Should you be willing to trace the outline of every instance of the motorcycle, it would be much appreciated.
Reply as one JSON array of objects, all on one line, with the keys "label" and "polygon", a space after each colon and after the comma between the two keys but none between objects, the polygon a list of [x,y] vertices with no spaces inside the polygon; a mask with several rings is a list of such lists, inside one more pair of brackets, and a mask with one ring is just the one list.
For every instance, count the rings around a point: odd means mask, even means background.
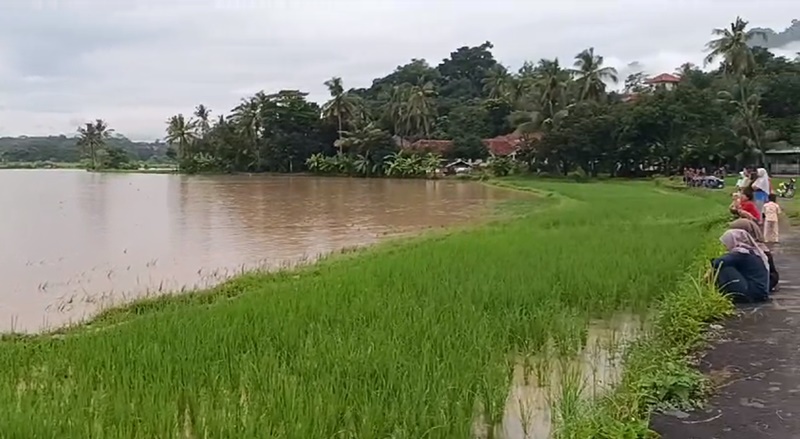
[{"label": "motorcycle", "polygon": [[792,177],[788,182],[784,182],[779,185],[776,191],[777,195],[782,198],[793,198],[795,194],[795,190],[796,180]]}]

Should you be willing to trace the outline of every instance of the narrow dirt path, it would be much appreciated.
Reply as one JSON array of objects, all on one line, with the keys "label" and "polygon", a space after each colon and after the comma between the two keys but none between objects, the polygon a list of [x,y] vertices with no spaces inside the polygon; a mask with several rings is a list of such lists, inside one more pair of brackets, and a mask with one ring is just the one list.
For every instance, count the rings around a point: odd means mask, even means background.
[{"label": "narrow dirt path", "polygon": [[782,224],[782,242],[773,249],[776,264],[781,277],[779,292],[775,293],[770,303],[756,306],[742,307],[738,316],[726,324],[726,334],[709,349],[702,358],[701,367],[717,385],[716,392],[706,408],[693,413],[674,412],[668,415],[658,415],[653,418],[652,427],[666,439],[759,439],[763,438],[800,439],[800,231],[789,230],[789,224]]}]

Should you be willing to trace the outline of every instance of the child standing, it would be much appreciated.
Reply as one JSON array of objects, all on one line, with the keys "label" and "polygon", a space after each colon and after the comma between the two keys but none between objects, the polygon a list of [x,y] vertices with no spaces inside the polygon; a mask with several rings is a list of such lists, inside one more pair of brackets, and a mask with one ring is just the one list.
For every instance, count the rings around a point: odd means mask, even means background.
[{"label": "child standing", "polygon": [[768,201],[764,206],[764,213],[765,219],[764,228],[765,242],[771,243],[775,243],[779,242],[779,215],[781,212],[781,207],[776,201],[776,194],[769,194]]}]

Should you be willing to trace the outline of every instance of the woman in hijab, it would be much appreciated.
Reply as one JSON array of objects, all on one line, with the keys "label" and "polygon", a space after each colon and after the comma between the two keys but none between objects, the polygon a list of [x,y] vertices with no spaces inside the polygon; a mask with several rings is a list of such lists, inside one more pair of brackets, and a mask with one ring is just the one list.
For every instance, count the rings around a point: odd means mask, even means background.
[{"label": "woman in hijab", "polygon": [[737,181],[736,185],[737,189],[741,190],[749,186],[750,186],[751,183],[748,177],[747,178],[746,170],[744,170],[738,173],[740,177]]},{"label": "woman in hijab", "polygon": [[759,212],[763,213],[763,206],[768,201],[768,197],[771,192],[771,185],[768,173],[765,168],[758,168],[756,172],[756,177],[751,186],[754,192],[754,200]]},{"label": "woman in hijab", "polygon": [[775,266],[773,256],[770,249],[765,243],[764,235],[760,226],[753,221],[746,219],[739,219],[732,222],[729,226],[730,229],[737,229],[746,231],[754,240],[761,251],[767,256],[769,267],[769,291],[773,292],[777,291],[777,286],[779,282],[779,274]]},{"label": "woman in hijab", "polygon": [[729,229],[720,238],[720,242],[725,246],[727,253],[722,256],[711,261],[712,268],[717,272],[717,286],[722,293],[728,296],[736,303],[750,303],[767,301],[769,297],[769,263],[767,257],[750,234],[743,230],[737,229]]}]

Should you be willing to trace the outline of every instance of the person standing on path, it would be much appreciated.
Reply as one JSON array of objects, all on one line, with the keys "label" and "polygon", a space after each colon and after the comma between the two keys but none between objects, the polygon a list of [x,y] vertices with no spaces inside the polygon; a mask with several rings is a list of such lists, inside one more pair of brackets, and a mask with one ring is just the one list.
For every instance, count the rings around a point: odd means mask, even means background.
[{"label": "person standing on path", "polygon": [[764,232],[765,242],[770,243],[779,243],[779,216],[781,212],[781,207],[776,201],[777,199],[775,194],[769,194],[768,199],[769,200],[764,206],[764,214],[765,218],[764,227]]},{"label": "person standing on path", "polygon": [[753,200],[760,213],[763,214],[763,208],[768,200],[768,197],[772,192],[771,184],[769,176],[765,168],[758,168],[756,172],[756,178],[751,187],[754,192]]},{"label": "person standing on path", "polygon": [[742,190],[750,186],[751,182],[748,176],[747,170],[742,170],[744,171],[739,172],[740,177],[737,181],[736,185],[737,189],[741,191]]}]

